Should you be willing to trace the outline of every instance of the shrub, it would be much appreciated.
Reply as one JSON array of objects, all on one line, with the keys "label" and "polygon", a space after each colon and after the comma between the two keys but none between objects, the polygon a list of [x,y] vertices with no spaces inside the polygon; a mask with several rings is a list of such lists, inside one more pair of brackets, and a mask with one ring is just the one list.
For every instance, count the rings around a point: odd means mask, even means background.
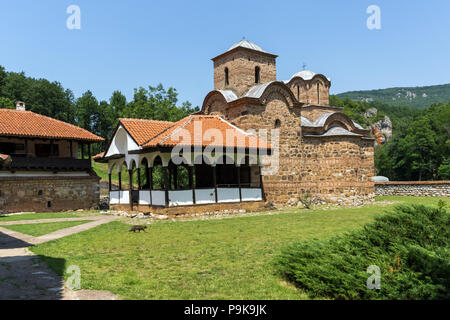
[{"label": "shrub", "polygon": [[[283,249],[276,262],[279,270],[283,276],[313,297],[341,299],[450,299],[450,251],[449,247],[450,229],[450,212],[443,207],[436,208],[421,206],[400,206],[395,208],[393,212],[375,218],[374,222],[357,231],[325,241],[314,240],[306,243],[295,243]],[[366,283],[370,275],[366,271],[370,265],[379,266],[381,273],[381,286],[379,290],[368,290]]]},{"label": "shrub", "polygon": [[310,209],[314,201],[309,192],[308,192],[300,196],[299,197],[299,201],[303,204],[306,209]]}]

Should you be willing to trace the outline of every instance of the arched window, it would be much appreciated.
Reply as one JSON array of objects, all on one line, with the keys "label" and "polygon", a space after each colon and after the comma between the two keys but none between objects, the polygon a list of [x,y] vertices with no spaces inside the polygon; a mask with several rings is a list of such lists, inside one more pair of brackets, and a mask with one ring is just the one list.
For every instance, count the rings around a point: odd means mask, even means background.
[{"label": "arched window", "polygon": [[225,84],[226,86],[229,85],[229,71],[227,67],[225,69]]},{"label": "arched window", "polygon": [[275,124],[274,123],[275,128],[280,128],[281,124],[281,120],[280,119],[276,119]]},{"label": "arched window", "polygon": [[256,67],[255,68],[255,83],[259,83],[260,81],[260,67],[258,66]]},{"label": "arched window", "polygon": [[164,180],[164,168],[162,165],[162,161],[160,156],[157,156],[154,160],[152,172],[152,176],[153,190],[163,190],[165,189]]},{"label": "arched window", "polygon": [[320,105],[320,85],[321,84],[317,83],[317,104]]}]

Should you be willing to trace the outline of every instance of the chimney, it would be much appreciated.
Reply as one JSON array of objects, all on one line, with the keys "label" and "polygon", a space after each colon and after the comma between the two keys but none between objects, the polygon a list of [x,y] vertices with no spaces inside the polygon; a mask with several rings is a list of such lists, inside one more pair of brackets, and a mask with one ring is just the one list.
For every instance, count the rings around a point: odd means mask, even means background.
[{"label": "chimney", "polygon": [[26,102],[18,101],[16,104],[16,110],[20,111],[24,111],[26,110],[25,103]]}]

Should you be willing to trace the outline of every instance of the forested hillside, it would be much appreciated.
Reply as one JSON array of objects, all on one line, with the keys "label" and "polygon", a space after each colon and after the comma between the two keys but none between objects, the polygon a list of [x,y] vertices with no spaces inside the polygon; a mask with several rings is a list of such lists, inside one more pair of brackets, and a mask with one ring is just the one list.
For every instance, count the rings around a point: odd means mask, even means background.
[{"label": "forested hillside", "polygon": [[[335,96],[331,96],[330,105],[341,107],[348,116],[365,127],[369,126],[383,118],[387,115],[392,121],[392,136],[385,145],[375,147],[375,164],[378,175],[386,176],[393,180],[450,180],[450,100],[446,103],[434,104],[422,110],[411,107],[404,107],[394,106],[377,102],[358,102],[348,99],[341,99]],[[378,112],[375,116],[367,118],[365,114],[372,108],[376,108]]]},{"label": "forested hillside", "polygon": [[[71,90],[63,88],[59,82],[51,82],[45,79],[38,79],[27,77],[24,73],[6,72],[4,68],[0,65],[0,108],[14,108],[16,101],[24,101],[28,110],[77,125],[107,139],[111,136],[112,132],[119,118],[135,118],[176,121],[198,110],[198,108],[192,108],[190,102],[184,102],[178,106],[177,90],[173,88],[166,89],[160,84],[155,87],[150,86],[146,88],[142,87],[134,89],[133,101],[127,101],[126,97],[119,91],[114,91],[108,101],[99,101],[91,91],[87,91],[80,98],[75,98]],[[105,143],[94,146],[94,152],[101,152],[105,146]]]},{"label": "forested hillside", "polygon": [[445,103],[450,101],[450,84],[441,85],[418,87],[403,87],[362,91],[354,91],[342,93],[337,95],[340,98],[345,99],[347,98],[355,101],[370,102],[376,101],[394,106],[409,106],[420,109],[424,109],[434,103]]}]

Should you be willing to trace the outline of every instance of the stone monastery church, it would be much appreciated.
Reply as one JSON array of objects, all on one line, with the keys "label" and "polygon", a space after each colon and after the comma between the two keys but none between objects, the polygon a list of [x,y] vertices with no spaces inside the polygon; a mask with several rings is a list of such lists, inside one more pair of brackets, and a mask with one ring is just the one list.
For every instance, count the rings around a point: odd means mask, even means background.
[{"label": "stone monastery church", "polygon": [[342,113],[342,109],[329,106],[329,90],[332,82],[325,76],[306,70],[295,73],[289,80],[277,81],[276,56],[266,52],[257,45],[246,40],[242,40],[230,47],[228,51],[212,59],[214,63],[214,90],[207,95],[203,103],[202,114],[217,114],[243,130],[280,128],[280,139],[279,170],[277,174],[263,177],[264,190],[268,201],[276,203],[285,203],[307,192],[318,201],[355,204],[374,198],[374,184],[371,179],[374,174],[374,139],[369,136],[370,131],[366,130]]},{"label": "stone monastery church", "polygon": [[[353,121],[338,108],[329,105],[330,80],[324,75],[305,70],[295,73],[289,80],[277,81],[276,55],[267,52],[245,39],[236,43],[225,52],[212,59],[214,66],[214,90],[207,94],[200,112],[174,123],[149,120],[121,119],[105,152],[93,158],[97,161],[109,163],[110,173],[117,169],[120,178],[125,166],[132,182],[137,167],[139,179],[137,189],[131,183],[129,190],[115,189],[110,183],[110,203],[124,208],[138,206],[140,211],[152,207],[189,206],[204,204],[238,203],[253,202],[281,204],[297,203],[300,197],[308,194],[317,202],[327,202],[345,204],[359,204],[373,199],[374,195],[374,140],[368,131]],[[201,122],[203,130],[214,127],[220,131],[234,130],[236,135],[242,138],[241,143],[224,141],[221,146],[233,149],[235,159],[249,156],[251,149],[249,141],[255,142],[259,153],[269,150],[278,161],[278,169],[275,173],[265,174],[266,166],[259,157],[256,165],[242,164],[238,161],[232,164],[216,161],[200,165],[191,163],[185,166],[190,182],[182,186],[178,183],[180,166],[171,162],[170,151],[178,140],[173,136],[182,129],[194,132],[195,122]],[[162,183],[154,183],[156,166],[162,167],[164,179]],[[249,132],[265,129],[270,133],[267,141]],[[194,137],[190,143],[191,147],[206,148],[208,144]],[[272,129],[278,129],[279,135],[276,148],[270,136]],[[145,181],[140,181],[141,176],[146,176]],[[146,175],[140,174],[143,169]]]}]

